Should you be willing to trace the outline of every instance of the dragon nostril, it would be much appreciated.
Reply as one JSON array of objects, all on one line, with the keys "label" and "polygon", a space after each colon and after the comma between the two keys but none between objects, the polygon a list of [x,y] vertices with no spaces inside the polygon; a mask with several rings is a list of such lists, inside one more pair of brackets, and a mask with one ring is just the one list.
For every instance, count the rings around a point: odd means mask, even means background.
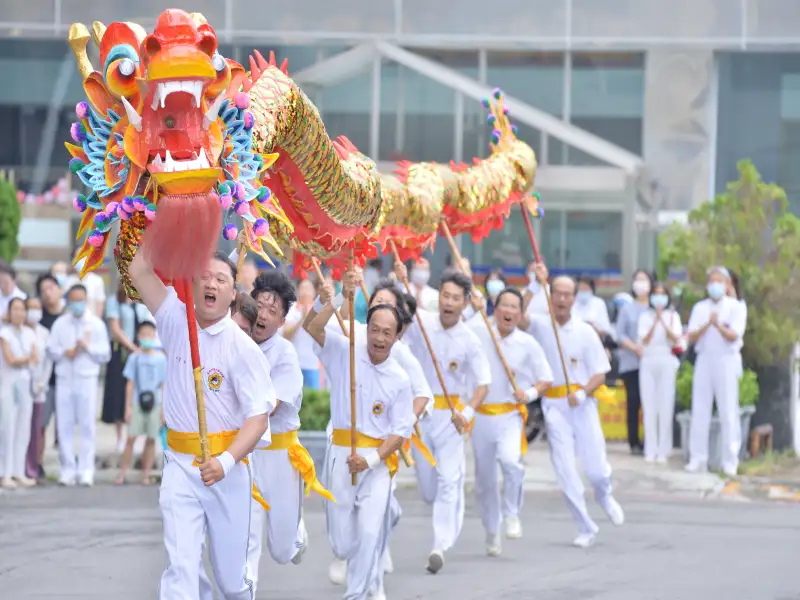
[{"label": "dragon nostril", "polygon": [[151,35],[146,38],[144,44],[144,48],[148,56],[152,57],[161,50],[161,45],[157,38]]}]

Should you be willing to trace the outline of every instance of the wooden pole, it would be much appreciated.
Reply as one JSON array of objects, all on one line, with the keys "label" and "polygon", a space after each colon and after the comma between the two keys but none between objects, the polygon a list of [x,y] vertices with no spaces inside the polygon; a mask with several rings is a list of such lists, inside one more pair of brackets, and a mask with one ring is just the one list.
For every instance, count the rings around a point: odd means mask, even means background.
[{"label": "wooden pole", "polygon": [[[432,360],[438,380],[452,416],[455,417],[456,409],[448,392],[441,369],[419,312],[417,312],[416,317],[419,328]],[[391,251],[395,257],[395,261],[399,262],[397,248],[394,240],[390,239],[389,242]],[[408,293],[412,294],[411,288],[407,278],[403,278],[403,283]]]},{"label": "wooden pole", "polygon": [[[357,454],[357,446],[356,395],[356,389],[355,332],[354,303],[354,294],[350,294],[347,299],[349,308],[349,329],[350,333],[349,338],[350,364],[350,401],[351,423],[351,456],[355,457]],[[354,259],[354,250],[351,244],[349,256],[349,271],[353,271]],[[353,486],[357,486],[357,473],[352,473],[351,478],[351,482]]]},{"label": "wooden pole", "polygon": [[[562,368],[562,372],[567,390],[570,390],[570,381],[558,332],[558,330],[551,298],[546,283],[542,284],[549,312],[552,327]],[[531,243],[534,256],[537,263],[542,262],[538,246],[527,209],[524,203],[520,203],[520,207],[522,214],[524,223]],[[572,400],[568,400],[571,407],[577,406]]]},{"label": "wooden pole", "polygon": [[202,367],[200,359],[197,325],[191,282],[183,279],[175,281],[175,285],[180,286],[181,290],[177,290],[185,299],[188,331],[195,392],[198,418],[198,428],[201,451],[201,462],[204,463],[210,459],[210,450],[207,429],[206,411],[204,401],[204,390],[202,378]]},{"label": "wooden pole", "polygon": [[[514,375],[505,358],[494,330],[490,322],[487,314],[485,308],[481,307],[480,313],[489,333],[496,351],[512,387],[515,394],[518,390]],[[447,240],[458,269],[466,273],[462,258],[446,222],[442,219],[441,228]]]},{"label": "wooden pole", "polygon": [[[311,257],[311,261],[316,275],[318,279],[321,283],[324,281],[324,277],[318,259],[314,257]],[[347,336],[348,333],[341,315],[338,310],[339,309],[334,309],[334,313],[336,317],[340,327],[343,335]]]}]

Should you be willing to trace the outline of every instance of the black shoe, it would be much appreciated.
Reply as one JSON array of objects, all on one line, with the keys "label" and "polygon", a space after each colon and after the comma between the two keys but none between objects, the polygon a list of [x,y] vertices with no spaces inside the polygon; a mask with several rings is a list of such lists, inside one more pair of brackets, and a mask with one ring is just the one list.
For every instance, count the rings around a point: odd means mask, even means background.
[{"label": "black shoe", "polygon": [[644,454],[643,447],[639,446],[634,446],[630,448],[631,455],[636,456],[643,456]]},{"label": "black shoe", "polygon": [[38,468],[37,479],[41,480],[45,480],[46,478],[46,474],[44,470],[42,465],[39,465]]}]

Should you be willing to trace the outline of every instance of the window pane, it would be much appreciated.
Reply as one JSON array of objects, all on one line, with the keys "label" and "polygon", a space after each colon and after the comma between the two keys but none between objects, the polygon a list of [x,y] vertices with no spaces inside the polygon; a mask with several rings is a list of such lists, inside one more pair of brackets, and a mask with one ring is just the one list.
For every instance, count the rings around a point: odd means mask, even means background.
[{"label": "window pane", "polygon": [[605,273],[610,271],[618,273],[621,269],[622,239],[622,214],[618,212],[603,212],[571,211],[566,214],[567,243],[566,248],[566,268],[579,274],[585,272],[596,274]]}]

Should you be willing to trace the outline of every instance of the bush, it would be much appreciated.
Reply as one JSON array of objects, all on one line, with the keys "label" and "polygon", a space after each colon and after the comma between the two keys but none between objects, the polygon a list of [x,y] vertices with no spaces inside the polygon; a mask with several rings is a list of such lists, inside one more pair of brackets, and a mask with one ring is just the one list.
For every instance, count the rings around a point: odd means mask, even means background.
[{"label": "bush", "polygon": [[17,191],[13,184],[0,175],[0,258],[11,264],[19,252],[18,236],[21,219],[21,208],[17,198]]},{"label": "bush", "polygon": [[327,390],[317,390],[304,387],[302,405],[299,414],[301,424],[300,431],[324,431],[326,428],[330,419],[330,392]]},{"label": "bush", "polygon": [[[676,384],[676,405],[679,410],[688,410],[691,408],[693,375],[693,368],[692,364],[688,362],[683,362],[678,372]],[[745,369],[743,375],[739,381],[739,407],[754,405],[757,403],[760,393],[760,389],[756,373],[750,369]]]}]

